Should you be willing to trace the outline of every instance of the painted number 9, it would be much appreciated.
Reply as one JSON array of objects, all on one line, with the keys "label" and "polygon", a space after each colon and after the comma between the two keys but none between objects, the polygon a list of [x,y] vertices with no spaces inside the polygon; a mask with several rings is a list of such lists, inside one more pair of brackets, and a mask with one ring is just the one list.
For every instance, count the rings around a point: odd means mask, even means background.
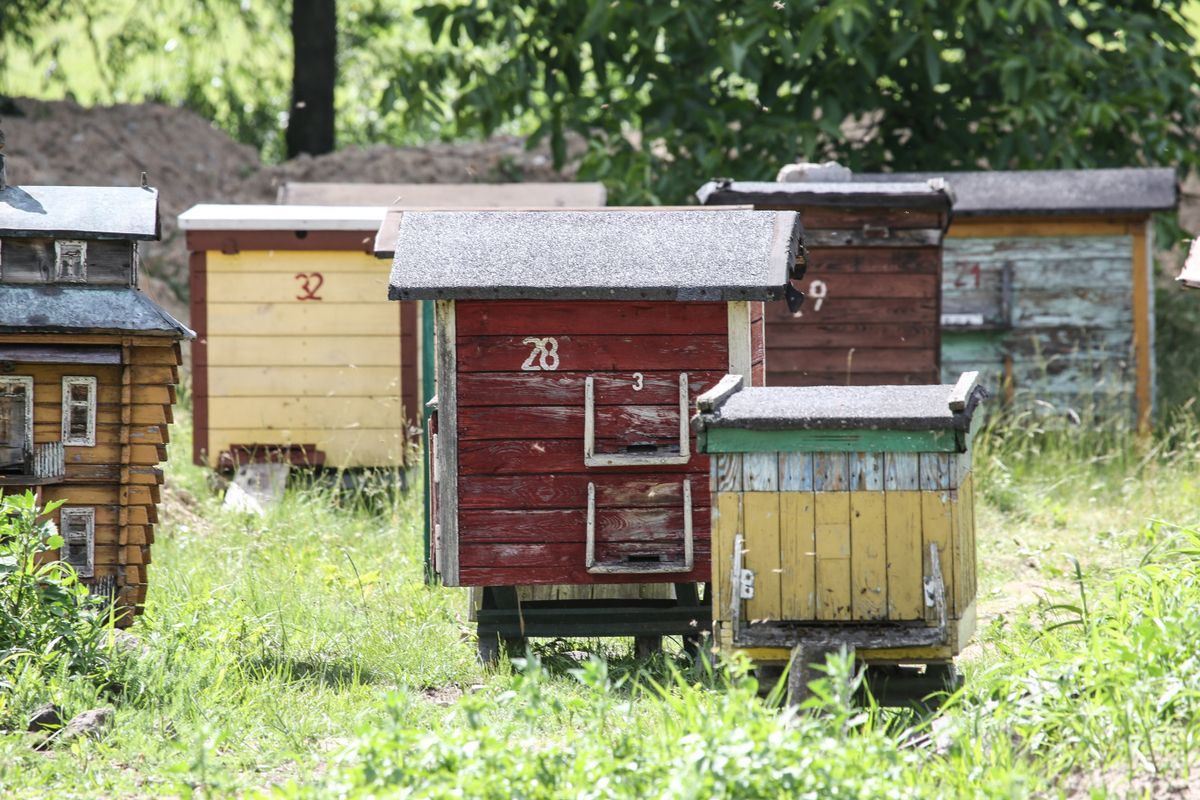
[{"label": "painted number 9", "polygon": [[555,371],[559,368],[558,341],[553,337],[540,338],[534,337],[528,337],[523,340],[523,344],[532,346],[531,352],[521,366],[522,371]]},{"label": "painted number 9", "polygon": [[[824,282],[818,279],[814,279],[810,283],[805,296],[814,300],[812,307],[812,312],[819,312],[828,293],[827,286]],[[803,317],[803,308],[793,313],[793,317],[798,318]]]}]

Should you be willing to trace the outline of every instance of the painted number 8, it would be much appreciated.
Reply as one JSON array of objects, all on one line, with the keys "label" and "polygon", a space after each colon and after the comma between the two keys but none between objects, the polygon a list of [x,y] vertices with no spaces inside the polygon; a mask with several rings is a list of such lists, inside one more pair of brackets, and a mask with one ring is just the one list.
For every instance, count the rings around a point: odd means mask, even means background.
[{"label": "painted number 8", "polygon": [[555,371],[559,368],[558,341],[552,337],[542,338],[528,337],[523,340],[523,344],[532,345],[532,349],[529,355],[521,366],[522,371]]}]

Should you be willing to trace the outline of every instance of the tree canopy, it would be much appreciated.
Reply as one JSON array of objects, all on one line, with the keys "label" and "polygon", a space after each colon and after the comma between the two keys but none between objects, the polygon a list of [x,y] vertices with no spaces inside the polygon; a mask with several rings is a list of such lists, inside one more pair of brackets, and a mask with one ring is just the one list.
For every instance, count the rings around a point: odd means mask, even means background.
[{"label": "tree canopy", "polygon": [[894,169],[1051,168],[1198,163],[1194,132],[1200,125],[1200,65],[1189,51],[1196,43],[1175,3],[1162,0],[658,0],[634,3],[605,0],[443,0],[419,8],[435,45],[394,63],[393,81],[403,93],[407,123],[481,135],[516,124],[550,140],[559,159],[570,131],[589,142],[583,175],[608,182],[618,201],[679,202],[709,176],[770,178],[779,166],[794,160],[835,158],[856,170]]}]

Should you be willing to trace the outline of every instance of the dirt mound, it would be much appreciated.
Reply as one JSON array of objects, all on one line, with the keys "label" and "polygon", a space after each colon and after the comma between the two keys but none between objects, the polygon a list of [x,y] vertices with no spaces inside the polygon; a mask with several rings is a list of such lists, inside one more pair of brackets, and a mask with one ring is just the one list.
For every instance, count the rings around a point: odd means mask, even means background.
[{"label": "dirt mound", "polygon": [[163,240],[143,248],[144,287],[150,295],[183,320],[187,319],[187,253],[176,223],[179,214],[194,204],[204,202],[243,203],[274,202],[279,185],[286,181],[395,182],[478,182],[520,180],[572,180],[574,170],[555,171],[547,149],[528,150],[520,137],[498,137],[488,141],[401,148],[380,145],[348,148],[317,158],[305,156],[278,165],[264,165],[253,148],[236,142],[205,119],[189,110],[154,104],[84,107],[69,101],[41,101],[22,99],[14,101],[20,115],[8,114],[4,121],[9,182],[16,184],[78,185],[138,185],[142,171],[160,191]]}]

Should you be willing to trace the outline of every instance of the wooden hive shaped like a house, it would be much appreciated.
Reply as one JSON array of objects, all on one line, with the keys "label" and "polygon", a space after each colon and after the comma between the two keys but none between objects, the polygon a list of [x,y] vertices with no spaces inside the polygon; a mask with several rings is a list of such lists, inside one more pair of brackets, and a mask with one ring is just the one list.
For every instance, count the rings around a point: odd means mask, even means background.
[{"label": "wooden hive shaped like a house", "polygon": [[[406,212],[400,215],[390,293],[392,300],[435,300],[438,396],[434,430],[434,568],[448,586],[503,587],[544,584],[705,583],[710,577],[708,458],[697,453],[688,421],[693,400],[730,372],[762,381],[762,301],[783,297],[798,258],[800,226],[797,213],[741,210],[600,209],[584,211]],[[684,619],[680,632],[636,627],[628,633],[696,633]],[[542,635],[529,628],[533,608],[522,605],[527,635]],[[621,635],[611,624],[604,634]]]},{"label": "wooden hive shaped like a house", "polygon": [[164,461],[180,360],[180,342],[193,334],[138,290],[138,250],[140,242],[159,239],[158,194],[153,188],[5,186],[0,191],[0,493],[36,490],[42,501],[65,500],[55,517],[65,541],[60,557],[72,565],[97,594],[112,595],[122,609],[135,612],[144,600],[163,474],[158,464]]}]

